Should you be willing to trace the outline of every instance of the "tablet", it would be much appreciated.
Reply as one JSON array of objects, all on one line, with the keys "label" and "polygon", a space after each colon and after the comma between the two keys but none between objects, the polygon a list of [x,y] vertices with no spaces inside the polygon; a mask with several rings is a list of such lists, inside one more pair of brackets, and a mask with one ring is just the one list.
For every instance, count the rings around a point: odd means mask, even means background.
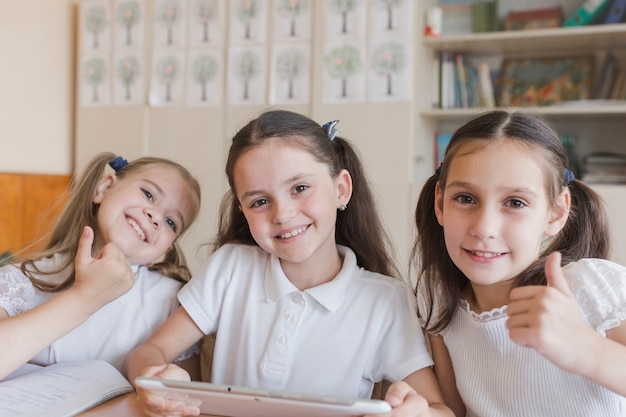
[{"label": "tablet", "polygon": [[250,417],[346,417],[367,414],[377,414],[391,411],[390,403],[380,400],[352,398],[308,394],[297,392],[264,390],[238,386],[207,383],[193,381],[189,382],[145,377],[138,377],[134,380],[136,386],[153,391],[159,391],[167,397],[200,407],[200,413],[221,416]]}]

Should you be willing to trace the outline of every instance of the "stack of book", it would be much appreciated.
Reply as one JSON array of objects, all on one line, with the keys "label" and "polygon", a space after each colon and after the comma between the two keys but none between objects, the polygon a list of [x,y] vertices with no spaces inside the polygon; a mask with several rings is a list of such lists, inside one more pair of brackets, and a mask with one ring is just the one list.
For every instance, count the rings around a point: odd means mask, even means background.
[{"label": "stack of book", "polygon": [[495,106],[495,97],[493,83],[493,75],[488,63],[483,62],[473,65],[467,60],[463,54],[445,51],[441,53],[440,62],[440,70],[439,107],[443,109],[484,107],[489,108]]},{"label": "stack of book", "polygon": [[626,155],[624,154],[609,152],[598,152],[591,153],[583,157],[582,164],[582,169],[583,173],[582,180],[587,183],[598,184],[622,184],[626,183]]}]

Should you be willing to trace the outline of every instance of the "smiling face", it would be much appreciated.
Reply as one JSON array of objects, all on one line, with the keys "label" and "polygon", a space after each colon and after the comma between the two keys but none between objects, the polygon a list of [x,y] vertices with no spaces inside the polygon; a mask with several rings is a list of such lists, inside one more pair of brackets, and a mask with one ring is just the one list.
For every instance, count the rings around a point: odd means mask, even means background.
[{"label": "smiling face", "polygon": [[[512,279],[538,258],[544,236],[552,236],[560,230],[565,220],[566,212],[550,206],[547,196],[544,173],[541,163],[545,160],[535,151],[513,140],[501,140],[485,146],[474,140],[466,144],[456,152],[449,164],[445,188],[436,187],[435,210],[439,223],[443,226],[446,247],[452,260],[471,282],[473,287],[491,285]],[[559,197],[564,198],[565,192]]]},{"label": "smiling face", "polygon": [[293,145],[282,144],[273,139],[268,139],[262,144],[254,147],[244,153],[234,165],[233,176],[236,195],[253,237],[259,246],[266,251],[280,258],[285,271],[296,264],[299,269],[305,265],[314,271],[338,256],[335,241],[335,225],[338,207],[348,201],[351,189],[350,175],[343,169],[335,179],[330,175],[327,165],[316,161],[309,152],[297,148]]},{"label": "smiling face", "polygon": [[106,176],[100,183],[93,198],[93,202],[100,205],[98,211],[99,246],[112,242],[122,250],[131,264],[148,265],[157,261],[166,253],[182,230],[185,224],[192,216],[192,206],[189,186],[176,170],[170,167],[158,165],[150,165],[139,171],[130,173],[121,179],[113,175]]}]

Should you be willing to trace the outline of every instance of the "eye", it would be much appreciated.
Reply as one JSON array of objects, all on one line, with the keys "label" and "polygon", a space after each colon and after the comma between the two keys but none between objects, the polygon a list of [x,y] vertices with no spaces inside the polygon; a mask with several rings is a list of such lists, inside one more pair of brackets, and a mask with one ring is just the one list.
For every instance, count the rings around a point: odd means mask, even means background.
[{"label": "eye", "polygon": [[307,190],[309,187],[310,186],[306,185],[301,184],[294,187],[293,193],[296,194],[300,193]]},{"label": "eye", "polygon": [[145,189],[141,189],[144,194],[149,201],[154,201],[154,199],[153,195],[149,191]]},{"label": "eye", "polygon": [[471,204],[475,203],[475,201],[471,196],[463,194],[453,197],[455,198],[453,199],[461,204]]},{"label": "eye", "polygon": [[170,218],[167,218],[165,219],[168,226],[175,232],[177,232],[177,226],[175,221]]},{"label": "eye", "polygon": [[269,203],[269,200],[268,200],[264,198],[254,200],[250,207],[252,208],[259,207],[263,205],[265,205]]},{"label": "eye", "polygon": [[522,208],[526,206],[526,203],[523,201],[519,199],[511,199],[505,202],[506,207],[507,206],[513,208]]}]

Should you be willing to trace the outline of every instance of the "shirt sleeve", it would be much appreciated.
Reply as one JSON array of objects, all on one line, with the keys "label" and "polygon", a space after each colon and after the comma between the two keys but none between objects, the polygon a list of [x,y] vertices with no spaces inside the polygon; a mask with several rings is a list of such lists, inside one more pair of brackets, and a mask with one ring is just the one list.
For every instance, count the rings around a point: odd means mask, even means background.
[{"label": "shirt sleeve", "polygon": [[585,259],[568,265],[562,270],[579,305],[582,313],[589,324],[601,335],[605,337],[607,331],[620,325],[626,318],[626,268],[611,261],[598,259]]},{"label": "shirt sleeve", "polygon": [[8,265],[0,269],[0,308],[4,309],[11,317],[29,310],[33,308],[34,296],[34,287],[28,278],[22,274],[20,270],[14,266]]},{"label": "shirt sleeve", "polygon": [[230,283],[234,262],[241,258],[236,254],[237,250],[236,245],[224,245],[213,254],[178,294],[178,300],[197,326],[207,335],[216,331],[226,292]]},{"label": "shirt sleeve", "polygon": [[402,380],[417,370],[433,365],[417,315],[416,299],[409,287],[397,282],[393,291],[393,299],[389,300],[386,316],[383,321],[388,323],[386,331],[381,334],[380,345],[377,350],[379,362],[383,370],[383,378],[393,382]]}]

